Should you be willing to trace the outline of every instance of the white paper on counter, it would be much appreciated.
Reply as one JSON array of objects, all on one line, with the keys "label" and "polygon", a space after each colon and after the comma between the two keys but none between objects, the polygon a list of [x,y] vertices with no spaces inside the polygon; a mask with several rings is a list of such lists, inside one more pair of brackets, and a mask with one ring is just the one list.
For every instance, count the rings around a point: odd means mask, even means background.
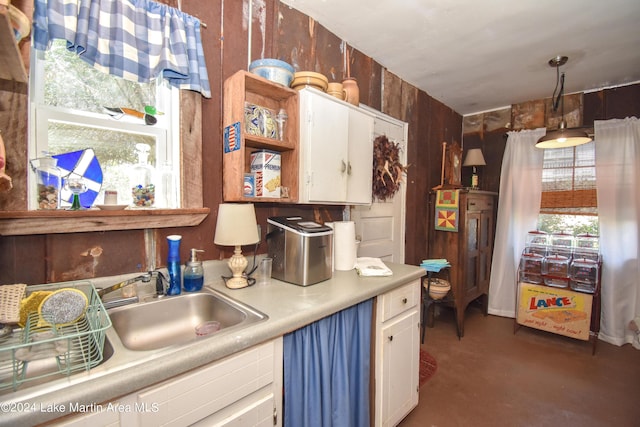
[{"label": "white paper on counter", "polygon": [[355,267],[357,271],[360,276],[390,276],[393,274],[391,269],[388,268],[380,258],[365,257],[357,258]]}]

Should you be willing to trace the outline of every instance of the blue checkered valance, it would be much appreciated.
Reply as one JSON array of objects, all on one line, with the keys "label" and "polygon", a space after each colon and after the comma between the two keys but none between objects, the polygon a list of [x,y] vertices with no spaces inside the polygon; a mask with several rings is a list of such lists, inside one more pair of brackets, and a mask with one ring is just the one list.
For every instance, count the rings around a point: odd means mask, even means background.
[{"label": "blue checkered valance", "polygon": [[69,49],[75,51],[87,63],[97,69],[128,80],[146,83],[163,76],[175,87],[197,91],[209,98],[211,94],[202,45],[199,20],[174,8],[150,0],[35,0],[33,32],[35,49],[46,50],[51,39],[65,39]]}]

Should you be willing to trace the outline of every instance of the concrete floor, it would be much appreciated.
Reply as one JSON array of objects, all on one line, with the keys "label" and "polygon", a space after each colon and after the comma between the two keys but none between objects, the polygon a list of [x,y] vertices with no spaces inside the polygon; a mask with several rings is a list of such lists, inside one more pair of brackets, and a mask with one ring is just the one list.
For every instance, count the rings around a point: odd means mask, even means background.
[{"label": "concrete floor", "polygon": [[567,427],[640,426],[640,352],[629,345],[617,347],[598,340],[595,355],[591,353],[591,343],[523,327],[514,336],[513,319],[491,316],[483,317],[479,306],[471,304],[466,311],[465,336],[459,341],[456,335],[453,310],[441,307],[432,328],[427,328],[423,347],[435,357],[438,365],[435,375],[420,389],[419,404],[401,423],[401,427],[443,427],[470,426],[479,427],[560,426]]}]

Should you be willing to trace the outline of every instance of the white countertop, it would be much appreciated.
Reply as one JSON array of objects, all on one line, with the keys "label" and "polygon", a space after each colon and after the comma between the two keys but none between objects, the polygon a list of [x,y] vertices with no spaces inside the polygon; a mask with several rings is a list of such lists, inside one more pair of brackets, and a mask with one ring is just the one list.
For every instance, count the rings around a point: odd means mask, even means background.
[{"label": "white countertop", "polygon": [[[393,271],[393,275],[388,277],[359,277],[355,271],[336,271],[331,279],[309,286],[303,287],[272,279],[270,284],[254,286],[242,289],[228,289],[218,277],[222,274],[229,275],[225,261],[205,262],[205,285],[268,315],[268,319],[233,333],[221,333],[189,344],[143,353],[134,365],[124,367],[119,364],[118,352],[101,365],[86,373],[80,373],[39,386],[34,386],[13,392],[0,393],[0,401],[4,402],[0,416],[0,425],[32,425],[60,417],[73,404],[93,405],[106,402],[190,370],[287,333],[348,307],[391,290],[425,275],[426,271],[420,267],[400,264],[386,263]],[[95,287],[103,287],[119,282],[120,277],[93,280]],[[120,340],[111,327],[107,332],[107,337],[112,343]]]}]

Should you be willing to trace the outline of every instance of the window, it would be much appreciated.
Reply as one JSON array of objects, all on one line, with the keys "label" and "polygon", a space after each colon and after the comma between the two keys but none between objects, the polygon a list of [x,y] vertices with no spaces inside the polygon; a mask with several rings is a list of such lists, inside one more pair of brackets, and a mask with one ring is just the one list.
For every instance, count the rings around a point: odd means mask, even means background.
[{"label": "window", "polygon": [[538,228],[547,232],[570,231],[574,234],[587,233],[598,234],[595,162],[595,141],[580,146],[558,149],[548,149],[544,151],[541,209]]},{"label": "window", "polygon": [[[136,145],[145,144],[150,147],[149,163],[156,169],[155,181],[157,189],[155,197],[157,207],[178,208],[180,155],[179,136],[179,103],[178,90],[160,82],[152,84],[141,84],[124,80],[98,71],[87,65],[73,53],[67,50],[65,41],[55,40],[50,50],[43,52],[35,50],[31,78],[30,158],[41,157],[44,151],[53,155],[91,148],[95,153],[103,172],[102,187],[94,203],[101,205],[105,189],[118,190],[118,204],[130,204],[132,200],[129,178],[132,169],[137,162]],[[144,120],[131,116],[114,117],[106,113],[105,107],[124,107],[143,112],[149,107],[155,108],[157,123],[153,125],[146,125]],[[160,171],[174,180],[174,190],[169,198],[163,195],[160,176]],[[30,208],[36,208],[35,191],[30,191]],[[35,175],[30,173],[30,188],[34,187]],[[69,202],[63,202],[63,206],[69,206]]]}]

